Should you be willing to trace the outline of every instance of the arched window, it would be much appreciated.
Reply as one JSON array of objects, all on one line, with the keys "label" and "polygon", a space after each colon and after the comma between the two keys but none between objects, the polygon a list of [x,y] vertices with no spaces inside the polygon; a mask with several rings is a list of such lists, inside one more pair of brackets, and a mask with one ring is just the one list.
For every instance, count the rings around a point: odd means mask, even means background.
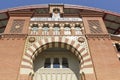
[{"label": "arched window", "polygon": [[46,58],[45,61],[44,68],[51,68],[51,62],[50,58]]},{"label": "arched window", "polygon": [[53,64],[53,68],[60,68],[59,58],[54,58]]},{"label": "arched window", "polygon": [[53,9],[52,18],[60,18],[60,9],[56,8]]},{"label": "arched window", "polygon": [[68,68],[69,66],[68,67],[68,62],[67,58],[62,58],[62,68]]},{"label": "arched window", "polygon": [[69,27],[65,27],[64,30],[64,34],[67,35],[71,35],[71,28]]},{"label": "arched window", "polygon": [[39,30],[38,24],[33,24],[31,27],[31,34],[35,35],[38,34],[38,30]]},{"label": "arched window", "polygon": [[75,27],[75,34],[77,35],[81,35],[82,34],[81,29],[80,27]]},{"label": "arched window", "polygon": [[49,35],[49,27],[46,26],[42,28],[42,35]]},{"label": "arched window", "polygon": [[54,27],[53,30],[53,35],[60,35],[60,28],[58,27]]}]

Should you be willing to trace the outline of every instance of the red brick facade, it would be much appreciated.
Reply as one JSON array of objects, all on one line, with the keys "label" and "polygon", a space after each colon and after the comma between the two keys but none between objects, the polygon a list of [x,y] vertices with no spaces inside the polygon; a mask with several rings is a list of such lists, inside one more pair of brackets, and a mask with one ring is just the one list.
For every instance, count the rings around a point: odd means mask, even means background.
[{"label": "red brick facade", "polygon": [[[72,40],[71,40],[62,36],[64,36],[64,31],[63,27],[65,26],[59,25],[61,26],[60,31],[61,34],[59,36],[55,37],[52,32],[52,28],[49,32],[50,32],[50,37],[39,40],[34,43],[28,48],[26,48],[27,42],[31,42],[29,41],[29,37],[40,36],[42,33],[42,29],[39,30],[38,35],[31,35],[29,27],[30,27],[30,19],[33,17],[41,17],[41,15],[47,16],[51,17],[51,13],[45,14],[35,14],[33,10],[31,13],[29,9],[23,12],[21,8],[21,11],[14,11],[14,10],[8,13],[10,16],[4,32],[1,36],[0,41],[0,80],[31,80],[34,75],[33,70],[33,60],[35,55],[37,55],[37,51],[41,51],[41,52],[45,49],[50,47],[51,43],[53,42],[52,47],[56,46],[55,44],[56,42],[61,49],[63,45],[65,49],[67,49],[74,53],[83,66],[79,69],[83,70],[89,68],[90,70],[93,69],[93,72],[84,73],[84,70],[81,74],[81,79],[79,80],[120,80],[119,76],[120,72],[119,68],[120,66],[120,62],[118,58],[117,53],[114,46],[113,47],[113,42],[120,42],[119,38],[110,37],[103,19],[103,14],[99,11],[95,13],[94,11],[89,13],[86,13],[82,12],[78,15],[79,14],[70,14],[66,14],[62,13],[61,15],[65,17],[78,17],[82,18],[83,22],[83,24],[80,23],[81,24],[84,29],[82,31],[84,37],[81,37],[85,39],[76,39]],[[87,48],[85,46],[81,46],[82,42],[82,41],[87,43]],[[71,31],[73,33],[69,36],[75,36],[75,32],[73,28]],[[56,24],[66,24],[67,23],[61,21]],[[85,62],[86,64],[87,62],[91,62],[93,64],[91,64],[84,66]],[[84,60],[85,56],[90,56],[90,58]],[[64,9],[69,8],[67,7],[72,8],[72,6],[65,6]],[[68,22],[70,21],[66,22],[69,23],[73,26],[74,22]],[[42,6],[37,8],[41,8],[46,9],[46,7]],[[53,21],[47,23],[52,23],[57,23]],[[22,63],[26,63],[30,65],[25,65]],[[32,38],[33,43],[34,42],[34,38]],[[46,22],[42,21],[41,24]],[[47,6],[48,9],[51,6]],[[76,21],[75,23],[79,23],[79,22]],[[78,38],[81,36],[79,35],[78,34]],[[24,69],[25,70],[27,71],[25,73]],[[34,7],[33,5],[33,9],[35,9]],[[30,10],[32,10],[32,6],[31,8]],[[63,9],[63,6],[62,8],[59,9]],[[78,9],[79,7],[75,8]],[[49,26],[52,27],[53,25]],[[44,35],[42,35],[42,36],[46,36]],[[85,50],[87,50],[88,47],[88,51]],[[35,38],[37,41],[36,37]]]}]

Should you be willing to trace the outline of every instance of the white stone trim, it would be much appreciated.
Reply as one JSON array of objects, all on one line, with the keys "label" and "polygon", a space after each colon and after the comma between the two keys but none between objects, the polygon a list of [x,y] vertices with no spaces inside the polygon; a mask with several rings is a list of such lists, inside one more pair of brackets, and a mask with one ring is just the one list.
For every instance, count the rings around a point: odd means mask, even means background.
[{"label": "white stone trim", "polygon": [[71,44],[72,40],[68,39],[68,42],[66,43]]},{"label": "white stone trim", "polygon": [[80,73],[84,72],[86,74],[90,74],[94,73],[93,68],[82,68],[84,69],[80,70]]},{"label": "white stone trim", "polygon": [[34,44],[38,47],[40,47],[40,44],[37,42]]},{"label": "white stone trim", "polygon": [[59,37],[55,37],[55,41],[58,42],[59,41]]},{"label": "white stone trim", "polygon": [[80,51],[83,47],[81,46],[76,50]]},{"label": "white stone trim", "polygon": [[85,60],[90,59],[90,55],[86,55],[88,56],[83,57],[84,62]]},{"label": "white stone trim", "polygon": [[73,45],[74,48],[75,46],[75,49],[78,44],[76,41]]},{"label": "white stone trim", "polygon": [[33,74],[33,71],[31,69],[27,68],[21,68],[20,70],[20,74],[28,74],[32,72]]},{"label": "white stone trim", "polygon": [[[85,55],[87,52],[85,49],[81,54],[81,56]],[[89,55],[89,54],[88,53],[88,55]]]},{"label": "white stone trim", "polygon": [[45,44],[46,43],[44,39],[41,40],[42,44]]},{"label": "white stone trim", "polygon": [[34,46],[29,47],[34,51],[36,50]]},{"label": "white stone trim", "polygon": [[33,53],[29,50],[28,50],[25,52],[32,56]]},{"label": "white stone trim", "polygon": [[61,42],[65,42],[66,39],[64,38],[63,37]]},{"label": "white stone trim", "polygon": [[30,63],[22,61],[21,65],[22,64],[23,65],[32,67],[32,65]]},{"label": "white stone trim", "polygon": [[29,60],[30,62],[31,58],[25,55],[24,54],[23,59]]},{"label": "white stone trim", "polygon": [[91,61],[87,62],[84,62],[83,66],[84,64],[84,66],[89,65],[93,64],[92,63]]},{"label": "white stone trim", "polygon": [[52,38],[48,38],[48,42],[52,42]]}]

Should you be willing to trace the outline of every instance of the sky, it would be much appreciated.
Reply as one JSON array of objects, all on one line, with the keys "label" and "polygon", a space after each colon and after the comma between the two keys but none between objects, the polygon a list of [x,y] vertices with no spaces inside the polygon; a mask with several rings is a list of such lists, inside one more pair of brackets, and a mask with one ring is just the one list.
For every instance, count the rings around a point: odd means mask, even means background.
[{"label": "sky", "polygon": [[106,10],[111,10],[109,11],[120,13],[120,0],[1,0],[0,3],[0,10],[11,8],[16,7],[29,5],[42,4],[56,3],[71,4],[85,6],[91,7],[98,8]]}]

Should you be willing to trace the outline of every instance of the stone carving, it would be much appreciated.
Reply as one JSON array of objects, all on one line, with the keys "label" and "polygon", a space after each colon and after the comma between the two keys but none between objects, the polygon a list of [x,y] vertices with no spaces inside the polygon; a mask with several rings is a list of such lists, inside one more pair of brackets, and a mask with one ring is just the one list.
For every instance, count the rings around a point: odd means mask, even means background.
[{"label": "stone carving", "polygon": [[35,37],[30,37],[29,40],[29,42],[32,42],[30,43],[35,42]]},{"label": "stone carving", "polygon": [[86,40],[82,37],[79,37],[78,40],[78,41],[82,43]]}]

